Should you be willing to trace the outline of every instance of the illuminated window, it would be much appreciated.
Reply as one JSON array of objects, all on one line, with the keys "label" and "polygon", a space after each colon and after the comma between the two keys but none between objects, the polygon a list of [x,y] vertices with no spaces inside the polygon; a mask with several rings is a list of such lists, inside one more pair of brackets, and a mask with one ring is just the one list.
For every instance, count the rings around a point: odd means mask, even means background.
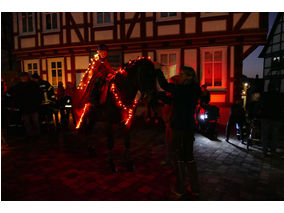
[{"label": "illuminated window", "polygon": [[201,84],[205,84],[209,87],[221,89],[226,88],[226,80],[227,82],[226,75],[226,48],[224,47],[210,47],[206,48],[201,48],[202,66],[202,75]]},{"label": "illuminated window", "polygon": [[65,83],[65,74],[64,70],[63,59],[59,58],[57,59],[53,59],[49,61],[49,70],[48,75],[49,79],[48,80],[51,84],[52,86],[56,88],[58,86],[58,82],[60,82],[61,81],[64,85]]},{"label": "illuminated window", "polygon": [[58,14],[56,13],[46,13],[45,16],[46,30],[49,30],[58,29]]},{"label": "illuminated window", "polygon": [[38,64],[36,63],[28,63],[27,66],[27,72],[31,75],[37,73],[38,75]]},{"label": "illuminated window", "polygon": [[177,50],[159,50],[157,55],[158,62],[159,62],[164,65],[162,68],[165,78],[169,80],[172,77],[179,74],[179,68],[180,64],[179,60],[180,56],[180,52]]},{"label": "illuminated window", "polygon": [[23,12],[21,13],[22,17],[22,20],[21,18],[22,24],[22,31],[23,33],[32,32],[34,31],[33,22],[33,13],[31,12]]}]

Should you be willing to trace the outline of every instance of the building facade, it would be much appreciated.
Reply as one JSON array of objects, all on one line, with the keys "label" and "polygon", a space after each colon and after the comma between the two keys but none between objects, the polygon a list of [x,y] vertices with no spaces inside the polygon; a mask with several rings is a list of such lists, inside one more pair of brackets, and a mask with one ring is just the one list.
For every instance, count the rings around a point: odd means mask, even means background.
[{"label": "building facade", "polygon": [[276,84],[280,92],[284,93],[284,13],[282,12],[283,13],[278,13],[274,23],[272,27],[267,40],[267,44],[264,47],[260,55],[260,57],[264,58],[263,79],[264,77],[264,91],[267,92],[269,83],[272,81]]},{"label": "building facade", "polygon": [[59,12],[47,13],[26,12],[22,13],[13,13],[14,53],[22,70],[31,73],[37,72],[43,79],[48,80],[55,88],[60,80],[65,86],[68,81],[77,85],[88,66],[89,61],[99,44],[104,43],[110,48],[109,61],[113,67],[117,67],[131,59],[135,59],[138,56],[150,56],[154,61],[158,61],[166,65],[163,70],[166,77],[169,78],[179,73],[181,65],[192,66],[196,71],[201,84],[207,84],[211,94],[211,101],[216,104],[228,106],[236,100],[241,98],[242,82],[242,62],[259,45],[265,44],[268,25],[268,13],[245,13],[223,12],[209,13],[203,12],[199,13],[181,12],[124,12]]}]

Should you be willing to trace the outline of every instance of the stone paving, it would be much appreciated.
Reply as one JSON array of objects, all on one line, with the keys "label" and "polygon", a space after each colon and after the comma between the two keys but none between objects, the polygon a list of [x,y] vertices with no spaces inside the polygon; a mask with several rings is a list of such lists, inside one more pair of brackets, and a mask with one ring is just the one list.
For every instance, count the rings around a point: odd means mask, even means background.
[{"label": "stone paving", "polygon": [[[2,159],[1,172],[2,177],[1,188],[1,196],[3,201],[27,201],[31,200],[40,201],[46,200],[55,201],[75,200],[98,201],[127,200],[164,201],[177,200],[170,189],[174,179],[173,169],[160,163],[166,158],[166,152],[163,143],[163,128],[148,124],[137,124],[134,128],[131,136],[132,144],[132,157],[135,164],[135,172],[128,172],[122,160],[123,142],[118,129],[116,133],[117,138],[114,150],[114,157],[118,169],[118,173],[111,173],[107,165],[106,138],[101,124],[95,128],[93,135],[88,138],[83,138],[75,132],[62,132],[56,135],[45,135],[38,143],[32,142],[28,143],[22,140],[15,142],[8,147],[2,147],[1,154]],[[284,161],[281,154],[271,157],[263,157],[259,147],[254,145],[249,152],[239,141],[232,139],[230,143],[224,141],[224,137],[220,135],[217,141],[212,141],[201,135],[196,134],[195,151],[195,156],[197,163],[201,188],[200,200],[218,201],[223,200],[284,200]],[[95,142],[96,156],[91,158],[88,154],[86,140]],[[191,200],[190,196],[186,199]]]}]

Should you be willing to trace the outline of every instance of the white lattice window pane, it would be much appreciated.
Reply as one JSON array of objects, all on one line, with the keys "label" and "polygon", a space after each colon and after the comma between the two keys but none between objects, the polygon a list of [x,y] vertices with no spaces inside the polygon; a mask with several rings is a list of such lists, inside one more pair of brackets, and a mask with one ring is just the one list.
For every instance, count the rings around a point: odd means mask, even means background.
[{"label": "white lattice window pane", "polygon": [[171,65],[176,64],[176,54],[170,54],[169,57],[169,64]]}]

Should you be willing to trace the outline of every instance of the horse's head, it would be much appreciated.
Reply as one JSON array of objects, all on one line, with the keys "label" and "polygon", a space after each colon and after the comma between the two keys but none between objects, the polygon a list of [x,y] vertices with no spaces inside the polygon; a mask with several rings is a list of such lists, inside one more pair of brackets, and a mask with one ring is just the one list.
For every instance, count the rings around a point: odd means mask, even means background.
[{"label": "horse's head", "polygon": [[145,58],[141,58],[143,59],[137,59],[125,66],[128,66],[130,72],[128,72],[132,79],[133,83],[136,87],[147,100],[151,102],[155,98],[157,93],[156,80],[156,76],[155,72],[154,65],[151,61]]}]

